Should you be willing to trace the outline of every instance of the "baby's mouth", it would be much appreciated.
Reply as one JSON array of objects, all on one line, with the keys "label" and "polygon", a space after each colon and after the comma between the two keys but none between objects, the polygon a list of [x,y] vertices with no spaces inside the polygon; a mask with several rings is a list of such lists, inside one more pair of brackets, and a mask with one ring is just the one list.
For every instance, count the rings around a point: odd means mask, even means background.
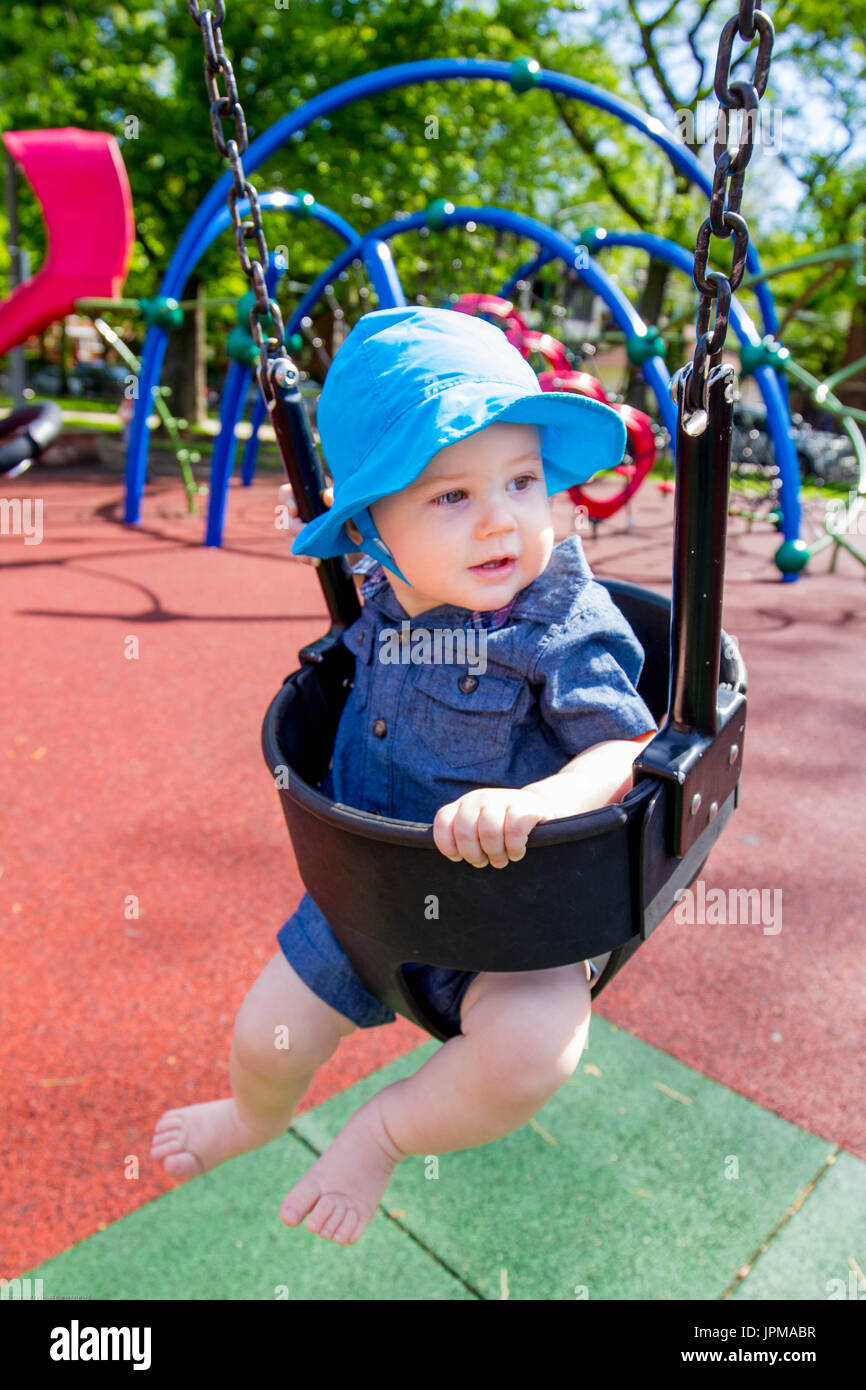
[{"label": "baby's mouth", "polygon": [[503,555],[470,568],[477,571],[488,573],[506,572],[514,565],[516,561],[514,556],[509,556]]}]

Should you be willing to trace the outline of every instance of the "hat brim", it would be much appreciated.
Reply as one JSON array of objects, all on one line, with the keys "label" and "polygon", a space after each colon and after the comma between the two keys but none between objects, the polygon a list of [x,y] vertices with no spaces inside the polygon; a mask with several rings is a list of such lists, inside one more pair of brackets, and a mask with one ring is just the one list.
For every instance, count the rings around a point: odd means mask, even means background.
[{"label": "hat brim", "polygon": [[[406,488],[414,482],[440,450],[496,422],[536,425],[541,429],[541,450],[548,496],[585,482],[600,471],[616,466],[624,454],[627,436],[622,418],[606,404],[571,392],[539,391],[514,400],[513,385],[504,384],[499,400],[489,394],[473,401],[462,384],[433,396],[397,421],[375,448],[375,469],[363,465],[341,487],[339,500],[327,511],[305,525],[292,546],[292,554],[329,558],[358,549],[345,528],[345,522],[375,501]],[[419,462],[418,447],[421,438],[431,441]]]}]

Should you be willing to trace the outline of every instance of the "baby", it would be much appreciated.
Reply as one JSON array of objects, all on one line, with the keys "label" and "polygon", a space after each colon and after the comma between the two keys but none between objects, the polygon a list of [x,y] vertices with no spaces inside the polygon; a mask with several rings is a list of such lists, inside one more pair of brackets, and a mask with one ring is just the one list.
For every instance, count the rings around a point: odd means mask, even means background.
[{"label": "baby", "polygon": [[[336,801],[381,815],[433,823],[434,844],[450,860],[500,870],[523,857],[532,827],[619,801],[632,786],[632,763],[657,726],[635,687],[643,661],[641,647],[604,588],[593,580],[576,534],[556,546],[550,499],[620,460],[626,437],[619,416],[600,403],[568,393],[542,391],[530,366],[496,326],[451,310],[407,307],[363,315],[336,354],[320,398],[317,420],[322,448],[334,481],[328,511],[297,531],[293,553],[321,558],[360,551],[367,556],[362,615],[342,636],[356,657],[355,678],[338,729],[333,761],[321,791]],[[492,1142],[529,1121],[572,1074],[587,1040],[590,1017],[590,963],[519,973],[470,973],[412,963],[403,978],[453,1034],[413,1076],[384,1088],[357,1111],[281,1204],[281,1219],[345,1246],[356,1243],[375,1213],[396,1165],[411,1155],[438,1154]],[[280,947],[241,1003],[230,1056],[231,1097],[166,1112],[156,1126],[151,1155],[174,1177],[193,1176],[284,1134],[316,1071],[353,1030],[395,1020],[358,979],[315,902],[307,894],[277,936]],[[485,637],[481,665],[426,664],[385,658],[384,628],[392,634],[445,629]],[[274,1042],[287,1028],[290,1047]],[[558,911],[553,884],[549,910]]]}]

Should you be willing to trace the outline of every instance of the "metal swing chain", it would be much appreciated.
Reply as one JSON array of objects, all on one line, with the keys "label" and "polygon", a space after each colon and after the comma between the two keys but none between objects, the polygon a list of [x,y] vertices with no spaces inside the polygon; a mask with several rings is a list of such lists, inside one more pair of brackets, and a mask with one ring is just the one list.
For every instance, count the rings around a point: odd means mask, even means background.
[{"label": "metal swing chain", "polygon": [[[288,363],[287,377],[300,375],[285,350],[283,321],[277,302],[268,296],[265,273],[268,255],[259,202],[255,187],[246,179],[241,158],[248,148],[247,128],[232,66],[223,46],[221,28],[225,18],[225,0],[212,0],[213,7],[200,10],[197,0],[187,0],[190,15],[202,32],[205,54],[205,79],[210,100],[210,118],[214,141],[218,152],[229,161],[233,179],[227,201],[241,266],[255,295],[255,301],[250,313],[251,334],[259,350],[260,360],[257,375],[266,402],[271,402],[274,393],[269,374],[270,363],[279,357]],[[249,199],[252,220],[242,222],[237,203],[243,196]],[[234,120],[236,138],[225,138],[220,121],[229,118]],[[246,245],[247,240],[255,240],[259,258],[251,258]],[[225,74],[226,95],[219,92],[218,77],[220,72]],[[275,336],[264,337],[269,315],[273,323]]]},{"label": "metal swing chain", "polygon": [[[676,374],[684,377],[684,406],[689,412],[705,411],[709,370],[720,365],[727,329],[732,293],[739,287],[745,270],[749,239],[747,222],[740,212],[745,172],[753,151],[754,132],[760,100],[766,89],[775,34],[771,19],[760,9],[759,0],[740,0],[738,13],[725,24],[720,37],[714,79],[714,91],[719,103],[713,154],[715,166],[708,218],[702,223],[697,235],[693,272],[694,282],[701,295],[697,319],[697,339],[692,363]],[[758,50],[751,80],[730,82],[730,65],[735,34],[748,43],[758,34]],[[723,239],[734,237],[730,276],[707,269],[711,234]],[[732,156],[728,148],[730,111],[739,110],[743,113],[737,151]],[[710,315],[714,302],[716,307],[713,331],[709,333]]]}]

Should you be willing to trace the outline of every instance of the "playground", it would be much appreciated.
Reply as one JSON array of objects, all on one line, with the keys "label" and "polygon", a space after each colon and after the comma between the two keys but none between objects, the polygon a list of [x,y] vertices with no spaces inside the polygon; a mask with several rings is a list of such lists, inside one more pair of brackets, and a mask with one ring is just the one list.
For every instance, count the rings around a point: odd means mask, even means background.
[{"label": "playground", "polygon": [[[46,256],[33,276],[20,260],[0,312],[10,411],[0,422],[0,642],[13,659],[2,689],[2,797],[10,812],[0,863],[5,970],[1,990],[6,1176],[0,1203],[3,1297],[101,1301],[575,1301],[709,1304],[733,1323],[757,1319],[724,1306],[866,1299],[866,1191],[862,823],[866,730],[862,684],[866,588],[866,410],[856,394],[866,363],[853,349],[820,369],[785,344],[798,294],[776,296],[790,274],[820,299],[819,276],[863,291],[862,231],[770,265],[763,261],[760,208],[739,213],[746,159],[714,151],[716,170],[651,114],[602,85],[529,59],[480,57],[375,64],[288,107],[273,125],[239,139],[228,169],[217,132],[240,133],[227,105],[207,126],[214,71],[201,83],[199,145],[211,185],[146,288],[133,268],[135,167],[110,131],[5,129],[8,244],[20,245],[15,180],[28,183],[46,225]],[[433,853],[430,827],[350,809],[322,790],[350,672],[341,638],[361,609],[343,556],[302,564],[278,489],[288,475],[304,524],[326,513],[317,404],[331,364],[362,314],[415,304],[441,308],[503,334],[548,393],[608,406],[625,426],[622,462],[556,495],[556,541],[578,534],[591,569],[637,632],[647,656],[639,690],[660,726],[622,803],[538,825],[523,863],[479,871]],[[659,153],[703,208],[680,240],[642,228],[560,220],[455,186],[374,207],[355,225],[336,175],[290,192],[268,170],[352,103],[404,99],[427,82],[554,99],[608,117]],[[592,959],[592,1025],[576,1070],[528,1122],[492,1142],[400,1162],[362,1239],[348,1249],[280,1221],[280,1203],[365,1101],[416,1072],[456,1035],[397,968],[408,959],[481,972],[538,971]],[[314,895],[366,986],[399,1015],[387,1027],[357,1028],[316,1072],[285,1134],[181,1183],[150,1155],[162,1112],[229,1095],[234,1018],[305,891]],[[118,388],[98,402],[33,389],[25,349],[63,322],[99,336]],[[222,325],[212,406],[191,423],[164,382],[173,338],[206,310]],[[229,1],[215,30],[189,14],[183,44],[199,60],[219,29],[237,68],[246,46],[241,8]],[[233,230],[248,290],[217,283],[186,299],[198,266]],[[656,317],[632,290],[617,254],[664,270],[677,294]],[[404,903],[423,856],[424,876],[448,910],[422,939]],[[747,89],[763,99],[772,47],[761,6],[743,6],[753,18]],[[495,236],[495,273],[471,283],[453,250]],[[315,273],[297,280],[291,226],[321,237]],[[409,273],[444,237],[451,284]],[[730,265],[706,247],[723,233],[735,242]],[[391,555],[373,532],[361,531],[370,560]],[[277,213],[285,248],[266,232]],[[141,328],[132,348],[119,323]]]},{"label": "playground", "polygon": [[[276,1213],[283,1192],[371,1090],[414,1069],[435,1044],[407,1020],[351,1036],[319,1074],[288,1137],[178,1188],[146,1156],[153,1120],[163,1107],[225,1092],[232,1017],[271,947],[267,923],[279,923],[302,891],[270,780],[260,768],[257,719],[303,645],[321,632],[321,602],[313,570],[285,558],[285,538],[273,530],[273,482],[234,492],[222,550],[202,548],[178,481],[161,479],[149,492],[148,519],[130,541],[115,483],[44,480],[45,540],[3,571],[4,646],[30,652],[17,688],[4,690],[4,796],[28,831],[4,875],[7,953],[17,964],[2,1011],[11,1045],[4,1082],[15,1147],[3,1208],[4,1246],[14,1272],[44,1279],[46,1293],[116,1299],[270,1299],[283,1284],[293,1299],[574,1299],[581,1284],[597,1299],[824,1300],[863,1270],[862,1234],[850,1215],[863,1207],[866,1172],[862,1056],[862,903],[857,806],[865,737],[857,690],[864,603],[860,571],[843,556],[837,572],[785,587],[772,578],[772,540],[731,523],[724,615],[749,664],[751,790],[703,874],[706,893],[738,886],[763,891],[765,908],[732,925],[666,922],[595,1006],[589,1045],[574,1078],[526,1128],[492,1146],[439,1157],[439,1181],[427,1180],[421,1157],[399,1168],[382,1211],[356,1249],[340,1250],[306,1232],[285,1232]],[[670,558],[670,497],[640,493],[631,535],[620,526],[587,547],[593,569],[666,591]],[[816,737],[812,672],[820,667],[827,720],[839,738]],[[131,635],[140,641],[137,661],[118,659]],[[738,1156],[739,1178],[724,1180],[730,1154]]]}]

